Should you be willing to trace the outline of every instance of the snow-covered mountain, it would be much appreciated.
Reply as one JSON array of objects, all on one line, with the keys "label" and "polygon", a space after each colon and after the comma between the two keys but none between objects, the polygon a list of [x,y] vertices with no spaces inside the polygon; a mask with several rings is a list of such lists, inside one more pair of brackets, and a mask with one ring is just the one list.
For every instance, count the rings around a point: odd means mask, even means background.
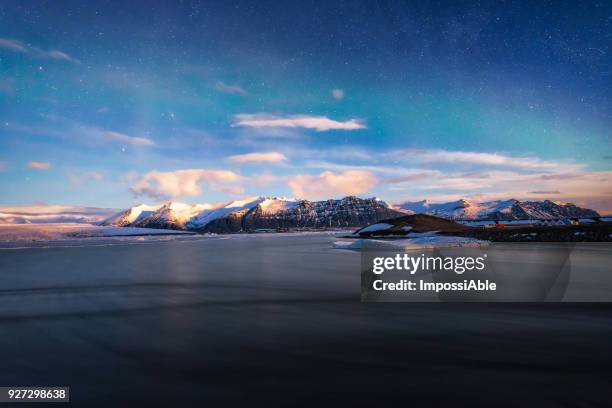
[{"label": "snow-covered mountain", "polygon": [[130,209],[122,211],[103,221],[100,225],[128,226],[133,223],[137,222],[143,218],[147,217],[153,212],[157,210],[161,206],[152,206],[144,204],[141,204],[130,208]]},{"label": "snow-covered mountain", "polygon": [[350,196],[337,200],[316,201],[302,200],[266,199],[246,211],[237,212],[215,220],[196,230],[212,232],[225,232],[248,231],[260,229],[341,228],[350,228],[368,225],[386,218],[392,218],[403,215],[401,212],[391,209],[385,202],[373,198],[363,199]]},{"label": "snow-covered mountain", "polygon": [[210,223],[218,219],[221,219],[229,217],[239,217],[248,211],[266,201],[278,201],[289,202],[293,200],[289,199],[272,197],[252,197],[243,200],[233,201],[221,206],[204,211],[198,214],[188,221],[187,228],[194,230],[202,230]]},{"label": "snow-covered mountain", "polygon": [[385,219],[416,213],[428,214],[455,220],[481,219],[486,220],[517,220],[595,217],[599,215],[596,211],[579,207],[573,204],[549,201],[521,201],[513,199],[484,202],[473,202],[465,199],[444,203],[433,203],[428,201],[408,202],[392,207],[383,201],[373,198],[363,199],[355,197],[347,197],[338,200],[312,201],[281,197],[253,197],[241,200],[217,204],[199,204],[193,205],[176,202],[154,205],[141,204],[119,212],[113,209],[85,207],[42,205],[23,207],[0,207],[0,223],[10,224],[43,223],[92,223],[101,225],[172,229],[222,233],[266,229],[276,230],[308,228],[344,228],[363,227]]},{"label": "snow-covered mountain", "polygon": [[225,233],[263,229],[319,228],[350,228],[364,226],[385,218],[391,218],[403,215],[402,212],[392,209],[384,202],[374,198],[364,199],[349,196],[339,200],[316,201],[300,200],[282,197],[253,197],[247,199],[219,205],[200,204],[194,205],[172,202],[157,206],[140,205],[126,210],[106,220],[103,224],[107,225],[175,229],[185,229],[203,232]]},{"label": "snow-covered mountain", "polygon": [[549,200],[539,201],[521,201],[514,199],[483,202],[472,202],[465,199],[444,203],[432,203],[426,200],[417,202],[408,202],[400,204],[395,208],[410,213],[419,213],[433,215],[445,218],[457,220],[483,219],[516,220],[541,219],[552,219],[576,217],[590,217],[599,215],[596,211],[579,207],[570,203],[554,202]]},{"label": "snow-covered mountain", "polygon": [[165,229],[185,229],[186,224],[193,218],[204,211],[210,210],[213,206],[209,204],[201,204],[191,205],[183,203],[173,202],[169,202],[164,204],[149,214],[140,218],[131,224],[131,226],[138,227],[156,228]]},{"label": "snow-covered mountain", "polygon": [[125,226],[150,228],[173,229],[185,229],[187,223],[193,218],[214,208],[214,206],[209,204],[197,204],[193,205],[171,201],[160,205],[153,205],[141,204],[120,212],[107,219],[100,223],[101,225],[125,227]]}]

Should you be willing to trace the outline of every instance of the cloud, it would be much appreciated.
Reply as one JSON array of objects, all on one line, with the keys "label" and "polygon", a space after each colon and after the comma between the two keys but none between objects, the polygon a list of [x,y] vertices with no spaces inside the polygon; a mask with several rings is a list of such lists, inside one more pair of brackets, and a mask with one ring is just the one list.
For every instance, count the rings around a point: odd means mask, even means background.
[{"label": "cloud", "polygon": [[97,182],[104,180],[104,175],[102,172],[90,171],[84,171],[70,170],[66,175],[70,183],[71,187],[78,188],[83,187],[86,182],[94,181]]},{"label": "cloud", "polygon": [[430,179],[432,176],[432,172],[424,172],[420,173],[410,174],[389,178],[384,180],[385,183],[393,184],[397,184],[413,182],[417,181]]},{"label": "cloud", "polygon": [[547,195],[556,195],[561,194],[561,192],[557,190],[535,190],[537,191],[532,191],[528,192],[528,194]]},{"label": "cloud", "polygon": [[43,162],[31,161],[27,163],[27,167],[31,169],[40,170],[47,170],[51,168],[51,164],[47,162]]},{"label": "cloud", "polygon": [[230,156],[226,158],[229,162],[236,164],[240,164],[254,162],[260,162],[277,163],[286,161],[287,157],[283,154],[278,152],[256,152],[252,153],[237,155]]},{"label": "cloud", "polygon": [[577,169],[584,167],[574,162],[565,162],[563,163],[543,160],[537,157],[515,156],[499,153],[490,153],[467,151],[454,151],[439,149],[406,149],[393,151],[390,156],[396,160],[403,159],[407,159],[423,163],[445,163],[503,167],[514,167],[524,169],[553,170],[563,168]]},{"label": "cloud", "polygon": [[29,45],[18,40],[5,38],[0,38],[0,48],[19,53],[33,56],[39,58],[62,60],[78,64],[80,61],[66,53],[58,50],[45,50]]},{"label": "cloud", "polygon": [[247,93],[243,88],[237,85],[233,85],[227,84],[221,81],[220,81],[216,83],[215,88],[217,91],[230,94],[235,94],[246,95]]},{"label": "cloud", "polygon": [[296,196],[310,199],[335,197],[341,195],[356,195],[364,192],[370,189],[378,183],[378,179],[370,171],[356,170],[349,170],[341,173],[334,173],[330,171],[326,171],[318,175],[297,175],[289,178],[288,185]]},{"label": "cloud", "polygon": [[158,199],[162,199],[170,197],[189,196],[196,196],[202,193],[201,185],[206,184],[210,188],[216,191],[220,191],[227,190],[229,186],[224,185],[220,183],[232,183],[242,180],[241,176],[231,171],[222,170],[200,169],[186,169],[168,172],[151,171],[146,174],[138,181],[130,187],[130,191],[137,196],[144,195]]},{"label": "cloud", "polygon": [[345,95],[343,90],[341,89],[332,89],[331,93],[334,98],[338,100],[342,100],[343,99]]},{"label": "cloud", "polygon": [[453,168],[458,170],[462,169],[467,172],[481,172],[486,169],[511,168],[526,172],[538,171],[552,173],[570,173],[584,170],[584,165],[572,160],[545,160],[535,156],[515,155],[505,153],[436,149],[399,149],[383,150],[365,149],[356,147],[344,149],[340,151],[332,150],[296,149],[292,150],[292,157],[302,157],[310,160],[309,166],[328,168],[326,164],[333,160],[336,165],[349,167],[356,163],[358,167],[371,167],[383,169],[401,169],[403,164],[416,165],[420,168],[441,169]]},{"label": "cloud", "polygon": [[75,143],[94,145],[99,145],[117,142],[125,145],[140,146],[151,146],[156,145],[154,141],[148,138],[137,136],[131,136],[127,134],[119,132],[107,130],[93,126],[53,116],[42,116],[49,120],[47,123],[39,125],[21,125],[16,123],[12,123],[7,127],[12,131],[37,135],[54,137],[69,140]]},{"label": "cloud", "polygon": [[441,168],[446,167],[463,168],[467,171],[475,171],[480,172],[484,169],[493,168],[512,168],[523,171],[537,171],[553,173],[569,173],[581,171],[585,166],[572,160],[546,160],[533,156],[521,156],[495,152],[483,152],[437,149],[398,149],[382,151],[377,151],[356,148],[339,151],[296,150],[294,156],[300,155],[323,162],[327,159],[341,159],[348,162],[358,162],[360,166],[372,165],[380,168],[382,163],[387,163],[396,167],[401,167],[402,163],[417,164],[422,167]]},{"label": "cloud", "polygon": [[150,139],[142,137],[134,136],[130,136],[122,133],[111,131],[107,131],[103,134],[107,140],[120,142],[126,144],[137,146],[151,146],[155,145],[154,141]]},{"label": "cloud", "polygon": [[351,130],[364,129],[368,127],[360,120],[356,119],[351,119],[347,121],[336,121],[324,116],[318,116],[296,115],[283,116],[263,114],[240,114],[235,116],[233,126],[242,126],[258,128],[300,128],[313,129],[319,132],[334,130]]},{"label": "cloud", "polygon": [[304,139],[307,137],[299,128],[267,128],[263,127],[259,128],[255,127],[244,127],[240,129],[238,142],[242,145],[257,148],[261,148],[261,142],[268,142],[277,143],[272,139],[299,140]]},{"label": "cloud", "polygon": [[26,53],[28,52],[28,48],[21,42],[17,40],[8,39],[4,38],[0,38],[0,48],[2,48],[21,53]]},{"label": "cloud", "polygon": [[50,205],[42,203],[35,203],[34,205],[28,206],[20,206],[0,207],[0,218],[9,219],[13,220],[10,222],[23,223],[27,222],[36,223],[55,223],[78,222],[99,222],[118,212],[118,209],[55,205]]}]

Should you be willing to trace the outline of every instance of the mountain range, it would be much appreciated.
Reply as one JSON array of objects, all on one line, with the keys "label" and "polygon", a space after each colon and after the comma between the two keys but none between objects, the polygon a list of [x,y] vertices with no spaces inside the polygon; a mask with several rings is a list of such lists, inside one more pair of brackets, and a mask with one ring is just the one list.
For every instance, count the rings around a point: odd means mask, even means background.
[{"label": "mountain range", "polygon": [[331,228],[347,228],[362,227],[386,219],[398,217],[408,214],[427,214],[454,220],[469,220],[473,219],[506,220],[549,219],[576,217],[591,217],[600,215],[592,210],[578,207],[572,204],[549,201],[534,201],[504,200],[476,203],[464,199],[446,203],[432,203],[426,200],[417,202],[407,202],[394,207],[376,198],[361,198],[350,196],[345,198],[320,201],[299,200],[282,197],[255,197],[218,205],[202,204],[191,205],[175,202],[169,202],[156,206],[142,204],[120,212],[102,222],[103,225],[173,229],[215,233],[246,232],[260,230],[314,229]]},{"label": "mountain range", "polygon": [[556,202],[548,200],[540,201],[521,201],[514,199],[483,202],[473,202],[463,199],[445,203],[432,203],[427,200],[415,202],[406,202],[398,205],[397,208],[411,214],[427,214],[454,220],[472,220],[476,219],[493,220],[518,220],[541,219],[551,219],[600,216],[596,211],[579,207],[570,203]]},{"label": "mountain range", "polygon": [[349,197],[319,201],[300,200],[282,197],[255,197],[219,204],[188,204],[172,202],[156,205],[141,204],[122,211],[116,209],[85,207],[42,205],[26,207],[0,207],[0,223],[17,224],[36,223],[86,223],[116,226],[127,226],[187,230],[223,233],[268,229],[275,230],[298,229],[347,228],[362,227],[386,219],[411,214],[427,214],[454,220],[508,220],[551,219],[599,216],[596,211],[579,207],[573,204],[549,201],[521,201],[512,199],[484,202],[473,202],[464,199],[445,203],[433,203],[429,201],[407,202],[393,206],[375,198]]},{"label": "mountain range", "polygon": [[256,197],[215,206],[207,205],[191,205],[173,202],[169,202],[159,206],[139,205],[123,211],[104,221],[102,225],[142,227],[173,229],[184,229],[201,232],[222,233],[243,232],[259,230],[340,228],[361,227],[386,218],[392,218],[404,215],[401,210],[393,209],[386,202],[373,198],[361,198],[351,196],[340,199],[321,201],[298,200],[282,197]]}]

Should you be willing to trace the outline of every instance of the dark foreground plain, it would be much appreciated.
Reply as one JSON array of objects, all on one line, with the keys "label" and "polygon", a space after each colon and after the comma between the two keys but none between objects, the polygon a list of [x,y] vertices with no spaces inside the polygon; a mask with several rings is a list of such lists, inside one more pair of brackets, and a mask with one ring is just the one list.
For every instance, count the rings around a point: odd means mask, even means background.
[{"label": "dark foreground plain", "polygon": [[[528,406],[608,406],[612,381],[612,306],[605,304],[474,304],[360,303],[360,254],[331,248],[334,236],[322,235],[262,235],[115,245],[0,250],[0,386],[71,386],[72,406],[136,406],[137,402],[151,406],[397,406]],[[591,268],[610,269],[609,252],[577,253],[578,260]]]}]

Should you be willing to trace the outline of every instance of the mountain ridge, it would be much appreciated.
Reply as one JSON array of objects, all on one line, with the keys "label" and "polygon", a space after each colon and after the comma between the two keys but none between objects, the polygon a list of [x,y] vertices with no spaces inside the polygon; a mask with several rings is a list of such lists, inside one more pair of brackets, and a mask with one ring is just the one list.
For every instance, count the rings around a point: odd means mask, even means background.
[{"label": "mountain ridge", "polygon": [[124,226],[188,230],[202,232],[225,233],[261,230],[269,230],[309,228],[315,229],[360,227],[384,218],[390,218],[404,215],[401,211],[393,209],[385,202],[376,198],[361,198],[350,196],[339,199],[332,199],[321,201],[313,201],[281,197],[260,196],[218,205],[187,204],[168,202],[159,206],[150,206],[142,205],[132,207],[105,220],[101,225]]},{"label": "mountain ridge", "polygon": [[426,200],[415,202],[406,202],[395,206],[399,210],[414,214],[426,214],[454,220],[471,220],[475,219],[490,220],[515,220],[548,219],[600,216],[597,212],[590,209],[579,207],[572,203],[556,202],[550,200],[536,201],[521,201],[516,199],[498,200],[483,202],[474,202],[464,199],[443,203],[432,203]]},{"label": "mountain ridge", "polygon": [[223,233],[246,232],[261,230],[318,229],[350,228],[361,227],[386,219],[404,216],[408,214],[421,214],[432,215],[452,220],[467,220],[474,219],[507,220],[550,219],[560,218],[600,216],[596,211],[575,206],[574,204],[549,201],[520,201],[515,199],[475,202],[464,199],[443,203],[433,203],[427,200],[415,202],[406,202],[396,206],[392,206],[377,198],[359,198],[354,196],[318,201],[272,196],[257,196],[214,205],[208,204],[197,204],[193,205],[170,201],[160,205],[154,206],[143,204],[129,208],[105,220],[101,225],[124,226],[186,230],[207,233]]}]

